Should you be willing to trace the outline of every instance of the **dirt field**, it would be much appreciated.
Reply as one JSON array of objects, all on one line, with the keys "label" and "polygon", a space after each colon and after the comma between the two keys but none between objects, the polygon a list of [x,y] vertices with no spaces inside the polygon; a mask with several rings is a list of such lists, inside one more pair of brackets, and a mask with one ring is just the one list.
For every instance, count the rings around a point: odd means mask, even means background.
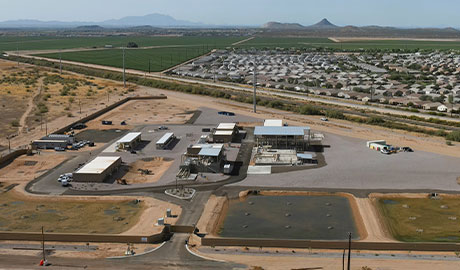
[{"label": "dirt field", "polygon": [[25,184],[38,177],[66,160],[68,156],[52,153],[43,153],[43,151],[40,155],[36,154],[37,155],[31,156],[23,155],[17,158],[11,163],[5,167],[0,169],[0,182],[7,184]]},{"label": "dirt field", "polygon": [[[0,197],[0,231],[24,231],[37,232],[41,230],[41,226],[45,226],[45,231],[52,232],[87,233],[103,233],[133,235],[149,235],[161,232],[163,227],[154,225],[159,217],[165,217],[167,209],[171,209],[174,218],[164,218],[167,223],[174,224],[181,212],[181,206],[147,197],[112,196],[108,197],[92,196],[56,196],[32,195],[24,192],[24,185],[21,185],[6,193],[2,193]],[[135,204],[134,199],[139,199],[142,203]]]},{"label": "dirt field", "polygon": [[2,115],[0,123],[3,128],[0,132],[0,145],[7,145],[6,136],[22,132],[21,136],[11,140],[12,148],[26,144],[33,140],[45,135],[46,125],[50,132],[89,114],[95,110],[105,107],[107,102],[112,103],[119,100],[124,96],[136,94],[134,87],[132,92],[124,91],[121,83],[64,72],[61,76],[55,70],[42,67],[36,67],[21,63],[19,67],[13,62],[0,60],[0,111]]},{"label": "dirt field", "polygon": [[[109,112],[87,123],[89,129],[131,129],[135,126],[139,125],[156,124],[182,124],[188,121],[194,114],[189,111],[194,110],[194,106],[186,105],[182,106],[177,100],[172,100],[168,99],[152,100],[137,100],[128,102]],[[113,125],[102,125],[102,120],[112,121]],[[126,121],[126,125],[121,125],[121,121]]]},{"label": "dirt field", "polygon": [[458,242],[460,238],[460,234],[458,229],[460,217],[460,197],[455,195],[441,195],[440,199],[432,199],[428,198],[427,194],[416,194],[411,196],[399,195],[373,195],[374,202],[376,205],[389,230],[396,239],[403,241],[426,241],[449,242]]},{"label": "dirt field", "polygon": [[[129,172],[122,177],[127,181],[128,184],[149,183],[153,183],[159,180],[164,173],[170,167],[174,160],[166,160],[162,158],[152,158],[154,159],[139,160],[129,165],[130,167]],[[139,169],[148,170],[152,172],[149,174],[142,173]]]},{"label": "dirt field", "polygon": [[[91,259],[104,258],[116,256],[123,256],[127,248],[127,244],[119,243],[91,243],[90,247],[96,246],[96,250],[83,251],[63,250],[57,249],[48,254],[48,258],[58,257],[79,258],[86,258]],[[40,255],[41,250],[24,250],[0,248],[0,252],[3,254],[34,256]],[[159,246],[159,244],[135,244],[131,246],[136,254],[142,253],[155,248]],[[80,246],[85,245],[85,243],[73,242],[64,243],[60,242],[45,242],[45,249],[53,249],[53,246],[67,245],[70,246]],[[26,241],[27,242],[21,241],[20,244],[24,244],[37,246],[41,246],[42,242]],[[0,245],[5,244],[16,244],[19,242],[9,241],[0,241]]]}]

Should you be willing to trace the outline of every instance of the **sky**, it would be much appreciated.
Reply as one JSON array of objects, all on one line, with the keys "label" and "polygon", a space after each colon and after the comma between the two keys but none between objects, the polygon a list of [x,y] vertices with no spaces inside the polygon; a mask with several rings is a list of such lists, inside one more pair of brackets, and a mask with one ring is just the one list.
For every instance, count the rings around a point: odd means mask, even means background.
[{"label": "sky", "polygon": [[0,0],[0,21],[23,19],[54,20],[65,21],[88,21],[95,22],[127,16],[136,16],[157,13],[169,15],[177,19],[216,25],[260,25],[269,21],[292,22],[307,25],[315,23],[323,18],[328,18],[332,23],[343,26],[348,25],[373,25],[407,27],[460,27],[460,21],[458,15],[460,8],[460,1],[456,0],[275,0],[152,0]]}]

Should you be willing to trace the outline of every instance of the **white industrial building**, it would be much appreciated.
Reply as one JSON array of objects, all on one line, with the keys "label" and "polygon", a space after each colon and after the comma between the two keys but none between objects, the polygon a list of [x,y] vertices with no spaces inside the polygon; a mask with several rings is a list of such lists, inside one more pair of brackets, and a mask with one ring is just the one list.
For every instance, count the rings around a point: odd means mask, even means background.
[{"label": "white industrial building", "polygon": [[141,132],[130,132],[124,136],[116,142],[118,151],[119,150],[129,150],[135,148],[138,143],[140,143],[141,139]]},{"label": "white industrial building", "polygon": [[73,173],[73,180],[76,182],[102,182],[114,172],[118,169],[122,162],[121,157],[105,156],[99,156],[94,159]]},{"label": "white industrial building", "polygon": [[156,148],[159,149],[165,149],[175,138],[175,137],[174,133],[170,132],[166,133],[156,142]]},{"label": "white industrial building", "polygon": [[276,126],[280,127],[283,126],[283,121],[280,119],[268,119],[264,120],[264,126]]}]

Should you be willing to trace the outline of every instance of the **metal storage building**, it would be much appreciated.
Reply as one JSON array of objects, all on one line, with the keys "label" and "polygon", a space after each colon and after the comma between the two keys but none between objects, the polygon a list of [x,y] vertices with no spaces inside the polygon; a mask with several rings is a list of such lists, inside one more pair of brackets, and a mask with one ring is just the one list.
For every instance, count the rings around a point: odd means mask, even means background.
[{"label": "metal storage building", "polygon": [[121,157],[105,156],[99,156],[94,159],[73,173],[73,181],[78,182],[102,182],[115,171],[116,171],[122,162]]},{"label": "metal storage building", "polygon": [[117,141],[117,149],[125,150],[128,149],[133,149],[141,140],[141,132],[130,132]]},{"label": "metal storage building", "polygon": [[257,146],[270,146],[276,149],[294,149],[302,151],[307,149],[309,145],[310,133],[310,127],[280,126],[256,126],[254,131],[254,135],[256,139]]},{"label": "metal storage building", "polygon": [[168,132],[169,133],[165,133],[156,143],[156,148],[159,149],[163,149],[167,147],[167,145],[175,139],[174,133]]},{"label": "metal storage building", "polygon": [[32,148],[35,149],[53,149],[57,147],[67,148],[68,142],[65,140],[46,140],[40,139],[42,140],[34,140],[32,143]]}]

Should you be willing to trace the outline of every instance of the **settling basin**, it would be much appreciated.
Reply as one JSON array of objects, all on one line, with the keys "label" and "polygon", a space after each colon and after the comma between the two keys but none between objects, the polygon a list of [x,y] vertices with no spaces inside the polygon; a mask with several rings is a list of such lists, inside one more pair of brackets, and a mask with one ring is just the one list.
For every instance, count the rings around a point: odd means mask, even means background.
[{"label": "settling basin", "polygon": [[228,206],[228,210],[224,219],[217,233],[222,237],[253,238],[292,239],[321,240],[343,240],[348,239],[348,232],[352,233],[353,239],[359,239],[358,233],[349,200],[345,197],[330,195],[277,195],[273,196],[269,195],[251,195],[242,200],[231,200]]}]

